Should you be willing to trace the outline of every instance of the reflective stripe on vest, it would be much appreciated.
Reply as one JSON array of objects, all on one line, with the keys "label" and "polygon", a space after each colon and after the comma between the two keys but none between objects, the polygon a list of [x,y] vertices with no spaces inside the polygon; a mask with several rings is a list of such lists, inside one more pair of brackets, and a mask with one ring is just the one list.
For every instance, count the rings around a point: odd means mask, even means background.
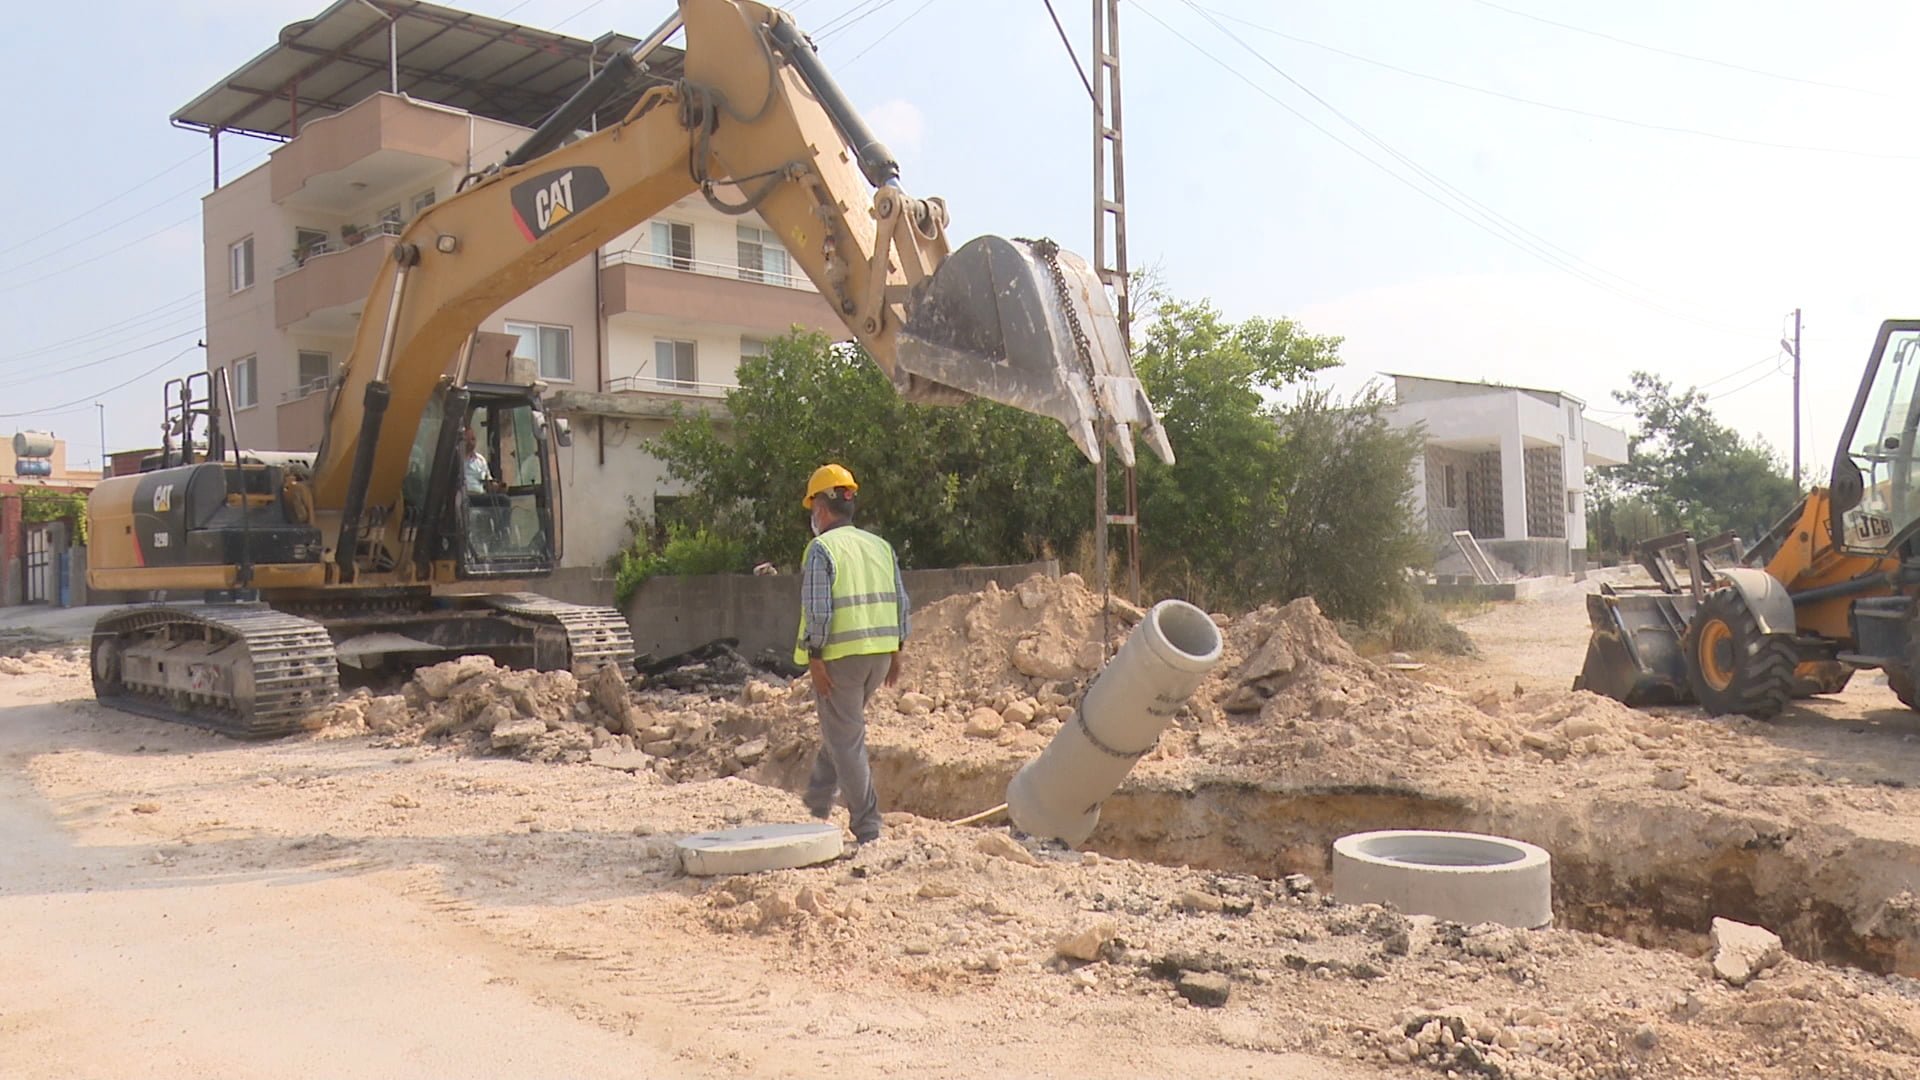
[{"label": "reflective stripe on vest", "polygon": [[[900,647],[899,603],[896,591],[896,565],[891,546],[878,536],[848,525],[827,531],[811,542],[823,547],[832,562],[831,613],[822,659],[831,660],[849,656],[896,652]],[[805,644],[806,614],[802,611],[794,658],[796,664],[805,665],[808,660]]]}]

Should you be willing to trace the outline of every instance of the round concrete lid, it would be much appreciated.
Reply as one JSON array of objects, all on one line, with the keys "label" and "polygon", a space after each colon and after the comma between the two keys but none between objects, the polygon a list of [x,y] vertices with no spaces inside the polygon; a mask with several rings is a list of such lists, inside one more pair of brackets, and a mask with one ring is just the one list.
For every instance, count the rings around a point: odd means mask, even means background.
[{"label": "round concrete lid", "polygon": [[815,823],[757,825],[692,835],[676,843],[685,872],[697,876],[733,875],[799,867],[832,860],[843,852],[842,833],[838,825]]}]

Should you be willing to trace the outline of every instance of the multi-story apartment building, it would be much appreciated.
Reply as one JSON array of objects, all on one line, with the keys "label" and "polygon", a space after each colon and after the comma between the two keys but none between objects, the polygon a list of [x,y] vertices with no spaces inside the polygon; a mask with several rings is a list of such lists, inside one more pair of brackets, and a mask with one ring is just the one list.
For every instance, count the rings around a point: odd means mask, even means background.
[{"label": "multi-story apartment building", "polygon": [[[391,64],[387,86],[366,79],[292,112],[279,97],[257,130],[214,120],[231,86],[260,84],[259,70],[295,35],[335,20],[341,37],[367,16],[350,3],[338,3],[314,20],[288,27],[282,42],[175,115],[176,123],[284,139],[257,168],[217,186],[203,201],[207,363],[229,373],[241,443],[258,448],[312,450],[321,441],[328,385],[345,362],[375,274],[408,221],[455,193],[462,178],[503,159],[531,130],[516,120],[545,111],[501,89],[476,94],[462,70],[411,71],[422,85],[460,86],[472,109],[398,93],[409,54],[425,52],[450,20],[479,37],[517,32],[552,54],[605,55],[608,39],[589,43],[425,4],[408,5],[384,27],[396,40],[374,35],[361,42]],[[843,333],[839,321],[757,217],[724,215],[694,195],[491,313],[479,329],[516,335],[548,384],[555,411],[573,418],[575,442],[559,452],[566,566],[605,562],[627,539],[633,510],[648,518],[673,487],[647,446],[679,404],[717,411],[741,357],[796,326]],[[350,50],[323,62],[365,69]],[[417,32],[425,41],[409,50],[400,45]],[[495,99],[516,101],[514,109],[487,107]],[[552,105],[572,87],[555,83]],[[293,80],[325,81],[324,69]]]}]

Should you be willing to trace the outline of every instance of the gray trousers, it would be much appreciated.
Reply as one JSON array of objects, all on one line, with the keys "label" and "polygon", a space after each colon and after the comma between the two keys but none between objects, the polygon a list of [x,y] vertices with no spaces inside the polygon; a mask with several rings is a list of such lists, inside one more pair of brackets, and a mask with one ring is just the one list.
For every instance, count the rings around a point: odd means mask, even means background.
[{"label": "gray trousers", "polygon": [[804,802],[816,816],[826,817],[838,789],[849,810],[851,830],[859,843],[871,842],[879,837],[881,822],[866,749],[864,708],[871,695],[884,684],[894,653],[849,656],[825,662],[834,686],[832,694],[816,701],[823,739],[809,779]]}]

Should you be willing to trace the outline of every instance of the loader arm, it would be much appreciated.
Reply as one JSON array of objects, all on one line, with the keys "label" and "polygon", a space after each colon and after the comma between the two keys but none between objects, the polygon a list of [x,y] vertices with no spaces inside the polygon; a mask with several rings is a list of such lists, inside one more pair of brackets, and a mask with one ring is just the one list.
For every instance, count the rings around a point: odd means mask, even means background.
[{"label": "loader arm", "polygon": [[723,211],[759,213],[868,354],[910,399],[951,403],[977,395],[1059,419],[1090,458],[1107,442],[1130,464],[1134,428],[1169,461],[1165,437],[1133,374],[1104,290],[1084,262],[1047,244],[982,237],[949,257],[944,202],[907,196],[890,154],[865,129],[787,14],[747,0],[680,0],[679,14],[575,96],[613,91],[669,33],[685,27],[684,79],[647,92],[620,123],[553,150],[580,114],[565,107],[501,167],[420,215],[405,230],[373,284],[340,381],[329,402],[326,431],[309,480],[313,511],[349,581],[362,519],[396,506],[415,430],[437,383],[466,348],[477,324],[514,298],[696,190]]}]

